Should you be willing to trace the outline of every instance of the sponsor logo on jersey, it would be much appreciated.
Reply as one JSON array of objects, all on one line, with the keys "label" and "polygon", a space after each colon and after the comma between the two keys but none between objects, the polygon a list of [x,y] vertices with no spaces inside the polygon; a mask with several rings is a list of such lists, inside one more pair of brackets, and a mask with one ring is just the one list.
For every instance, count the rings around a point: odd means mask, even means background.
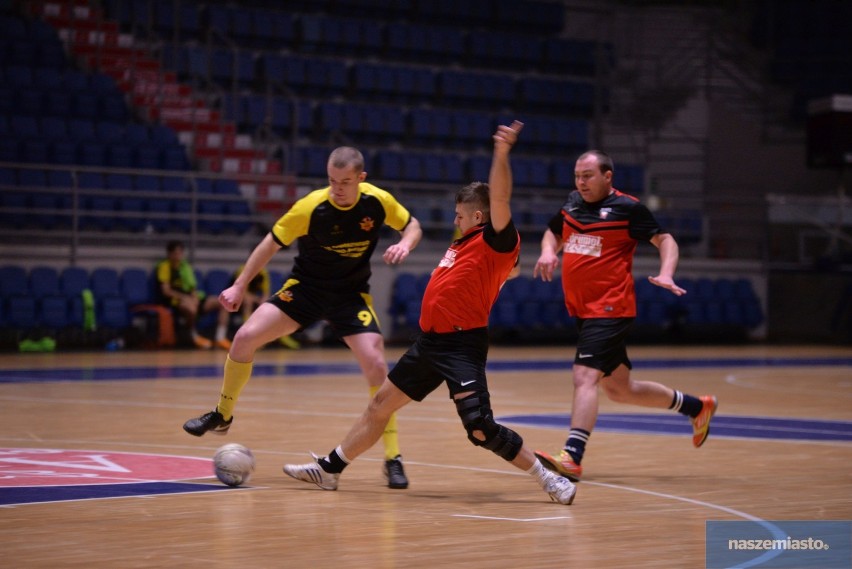
[{"label": "sponsor logo on jersey", "polygon": [[564,253],[569,253],[597,257],[601,257],[603,237],[592,235],[585,235],[576,233],[572,233],[569,237],[564,246]]}]

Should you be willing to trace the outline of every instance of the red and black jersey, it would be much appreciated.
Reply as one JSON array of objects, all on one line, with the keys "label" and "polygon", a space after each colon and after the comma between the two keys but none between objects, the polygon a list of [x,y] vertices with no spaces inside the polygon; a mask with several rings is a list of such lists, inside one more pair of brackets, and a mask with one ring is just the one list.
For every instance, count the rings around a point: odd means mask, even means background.
[{"label": "red and black jersey", "polygon": [[663,231],[650,211],[634,197],[614,189],[605,199],[594,203],[585,202],[578,191],[572,192],[560,212],[551,219],[548,227],[563,241],[562,280],[566,305],[571,315],[581,318],[615,318],[636,316],[636,301],[632,272],[633,256],[639,240],[647,241]]},{"label": "red and black jersey", "polygon": [[453,242],[432,274],[424,294],[421,310],[420,327],[425,332],[446,333],[483,327],[487,326],[490,312],[500,290],[519,258],[520,238],[512,222],[498,234],[489,222],[475,227]]}]

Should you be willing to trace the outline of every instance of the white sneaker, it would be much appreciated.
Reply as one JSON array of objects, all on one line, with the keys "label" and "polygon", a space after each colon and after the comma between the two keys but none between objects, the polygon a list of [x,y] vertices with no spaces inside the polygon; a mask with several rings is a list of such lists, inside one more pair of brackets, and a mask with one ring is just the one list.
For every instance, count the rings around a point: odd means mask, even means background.
[{"label": "white sneaker", "polygon": [[566,478],[552,473],[545,479],[542,487],[548,494],[553,501],[565,505],[570,505],[574,500],[577,490],[576,485]]},{"label": "white sneaker", "polygon": [[283,468],[284,473],[296,479],[315,484],[324,490],[337,490],[340,473],[327,473],[318,463],[320,456],[310,453],[315,462],[298,465],[285,464]]}]

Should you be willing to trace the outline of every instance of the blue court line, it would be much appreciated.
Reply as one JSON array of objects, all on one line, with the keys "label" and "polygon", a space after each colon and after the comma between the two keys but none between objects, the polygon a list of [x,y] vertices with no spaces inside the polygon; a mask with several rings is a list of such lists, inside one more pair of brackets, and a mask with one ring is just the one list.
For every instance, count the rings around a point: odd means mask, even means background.
[{"label": "blue court line", "polygon": [[[826,441],[852,441],[852,422],[825,420],[715,415],[711,424],[711,438],[715,436],[757,439]],[[641,434],[691,435],[692,429],[687,419],[681,415],[673,412],[668,414],[600,414],[594,430],[601,431]],[[536,415],[522,415],[502,416],[497,419],[502,422],[529,426],[561,429],[567,432],[570,426],[570,414],[538,414]]]},{"label": "blue court line", "polygon": [[42,486],[8,487],[0,488],[0,506],[76,500],[133,497],[200,492],[222,491],[234,489],[223,485],[176,482],[151,482],[146,483],[111,484],[95,485],[63,486]]},{"label": "blue court line", "polygon": [[[200,378],[221,377],[222,365],[191,365],[187,366],[153,366],[135,367],[32,369],[10,369],[0,370],[0,383],[21,383],[85,381],[148,380],[162,378]],[[835,357],[809,358],[735,358],[645,359],[633,361],[634,369],[721,368],[726,367],[835,367],[852,366],[852,357]],[[359,366],[353,363],[310,363],[260,364],[253,366],[253,376],[294,376],[340,374],[360,374]],[[496,372],[511,371],[566,371],[571,369],[571,361],[566,360],[505,360],[493,361],[488,364],[488,370]],[[396,363],[390,362],[390,368]]]}]

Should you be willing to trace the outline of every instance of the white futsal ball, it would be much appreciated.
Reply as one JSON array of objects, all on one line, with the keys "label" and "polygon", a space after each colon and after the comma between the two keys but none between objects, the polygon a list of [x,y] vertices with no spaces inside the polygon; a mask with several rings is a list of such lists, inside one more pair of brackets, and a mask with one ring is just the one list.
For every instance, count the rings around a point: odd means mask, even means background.
[{"label": "white futsal ball", "polygon": [[246,447],[237,443],[230,443],[224,445],[217,450],[214,456],[213,462],[214,472],[217,478],[223,483],[229,486],[238,486],[247,482],[250,478],[255,468],[255,459],[252,452]]}]

